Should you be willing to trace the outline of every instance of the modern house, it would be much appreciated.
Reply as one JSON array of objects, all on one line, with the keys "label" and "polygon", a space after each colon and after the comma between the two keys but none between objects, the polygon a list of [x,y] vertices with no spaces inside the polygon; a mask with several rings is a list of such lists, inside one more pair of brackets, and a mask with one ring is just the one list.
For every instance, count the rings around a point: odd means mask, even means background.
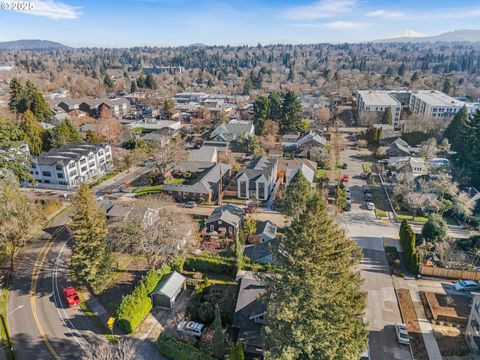
[{"label": "modern house", "polygon": [[181,296],[186,287],[186,278],[178,272],[174,271],[164,277],[157,285],[154,291],[150,295],[153,307],[157,307],[164,308],[170,310],[174,309],[175,304]]},{"label": "modern house", "polygon": [[236,178],[237,184],[237,197],[243,199],[268,200],[269,196],[273,189],[277,180],[278,160],[276,159],[270,159],[265,156],[258,158],[251,161],[247,166],[239,172]]},{"label": "modern house", "polygon": [[35,185],[41,188],[62,189],[71,190],[83,183],[87,183],[96,178],[112,170],[113,168],[111,146],[104,144],[100,145],[80,144],[71,144],[52,149],[48,152],[32,157],[31,168],[30,172],[35,181]]},{"label": "modern house", "polygon": [[255,128],[253,122],[247,121],[231,120],[229,123],[222,124],[215,128],[211,134],[209,139],[206,143],[215,145],[216,144],[225,144],[229,147],[229,143],[241,136],[245,137],[250,136],[255,136]]},{"label": "modern house", "polygon": [[265,322],[265,317],[267,309],[265,304],[259,299],[265,293],[265,286],[261,284],[258,280],[248,277],[243,277],[240,281],[238,294],[232,327],[234,329],[237,341],[241,341],[244,345],[244,351],[250,354],[260,356],[263,354],[264,339],[262,329]]},{"label": "modern house", "polygon": [[472,292],[473,298],[469,317],[465,333],[466,342],[471,351],[475,356],[474,358],[477,359],[480,355],[480,293]]},{"label": "modern house", "polygon": [[283,183],[288,186],[293,178],[297,173],[298,171],[302,171],[302,175],[307,179],[313,188],[315,185],[314,178],[315,180],[315,174],[317,170],[317,163],[307,159],[302,159],[298,158],[292,159],[286,159],[280,158],[278,164],[278,177],[281,178]]},{"label": "modern house", "polygon": [[[231,166],[227,164],[219,163],[192,161],[184,161],[176,166],[171,172],[175,178],[183,179],[183,182],[178,184],[164,184],[163,191],[173,196],[178,200],[191,200],[211,202],[216,201],[220,192],[228,183],[231,173]],[[221,183],[222,189],[220,187]]]},{"label": "modern house", "polygon": [[239,207],[232,205],[228,204],[224,204],[214,209],[214,210],[206,220],[205,223],[205,227],[202,232],[202,236],[203,235],[209,236],[213,234],[217,235],[222,236],[234,237],[239,231],[243,221],[244,215],[245,214],[243,209]]}]

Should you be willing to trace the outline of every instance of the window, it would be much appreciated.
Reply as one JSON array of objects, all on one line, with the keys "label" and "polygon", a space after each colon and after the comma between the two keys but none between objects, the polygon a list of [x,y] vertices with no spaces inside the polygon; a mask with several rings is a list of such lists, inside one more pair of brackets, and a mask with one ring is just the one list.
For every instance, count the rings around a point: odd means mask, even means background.
[{"label": "window", "polygon": [[80,164],[85,164],[86,163],[86,159],[84,158],[80,160]]},{"label": "window", "polygon": [[74,170],[70,172],[70,176],[72,176],[72,177],[77,175],[77,171],[75,170]]},{"label": "window", "polygon": [[57,164],[56,166],[55,164],[55,169],[61,171],[63,170],[63,167],[62,166]]},{"label": "window", "polygon": [[88,160],[93,160],[94,159],[94,155],[89,155],[88,158]]},{"label": "window", "polygon": [[111,155],[109,154],[108,155],[107,153],[106,158],[108,161],[111,157]]},{"label": "window", "polygon": [[57,178],[62,178],[63,179],[64,178],[64,174],[62,173],[57,173]]},{"label": "window", "polygon": [[44,180],[43,182],[47,184],[50,184],[50,180]]},{"label": "window", "polygon": [[95,167],[95,162],[91,162],[88,164],[90,168]]},{"label": "window", "polygon": [[247,196],[246,193],[247,192],[246,187],[246,182],[242,181],[240,183],[240,197],[244,197],[243,198]]},{"label": "window", "polygon": [[43,171],[42,174],[42,176],[49,177],[51,177],[51,172],[49,171]]},{"label": "window", "polygon": [[68,167],[70,169],[72,169],[76,167],[76,164],[73,162],[69,164]]},{"label": "window", "polygon": [[31,164],[32,168],[36,168],[36,164],[34,163]]},{"label": "window", "polygon": [[218,220],[218,224],[221,225],[223,224],[222,220]]},{"label": "window", "polygon": [[211,232],[215,231],[215,227],[212,223],[210,226],[210,230]]},{"label": "window", "polygon": [[265,184],[261,182],[259,183],[258,184],[258,198],[261,199],[265,199],[266,196],[265,191]]},{"label": "window", "polygon": [[104,154],[104,152],[103,151],[99,151],[98,154],[98,156],[103,156]]},{"label": "window", "polygon": [[81,172],[86,172],[87,171],[87,167],[85,167],[87,166],[83,167],[79,170],[81,170]]}]

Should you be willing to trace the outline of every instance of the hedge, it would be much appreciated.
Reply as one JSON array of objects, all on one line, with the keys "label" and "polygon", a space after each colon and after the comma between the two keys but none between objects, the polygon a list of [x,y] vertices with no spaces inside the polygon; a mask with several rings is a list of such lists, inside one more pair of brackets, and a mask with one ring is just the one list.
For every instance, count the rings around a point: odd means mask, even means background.
[{"label": "hedge", "polygon": [[214,358],[205,353],[189,344],[180,341],[175,338],[163,335],[158,338],[158,344],[159,352],[169,360],[215,360]]},{"label": "hedge", "polygon": [[190,271],[211,272],[221,274],[234,276],[236,273],[236,262],[234,258],[219,257],[217,256],[199,255],[201,256],[191,256],[187,257],[184,266],[184,268]]},{"label": "hedge", "polygon": [[409,271],[414,274],[417,274],[421,260],[421,255],[415,252],[416,244],[416,234],[415,234],[406,220],[403,220],[401,225],[399,234],[400,240],[404,249],[404,253],[408,267]]},{"label": "hedge", "polygon": [[115,311],[116,321],[119,327],[126,332],[129,333],[133,332],[146,317],[150,312],[152,308],[152,304],[149,295],[155,288],[160,280],[166,275],[171,272],[171,268],[167,266],[162,266],[162,268],[155,270],[150,270],[142,280],[137,285],[131,293],[123,296],[121,301]]}]

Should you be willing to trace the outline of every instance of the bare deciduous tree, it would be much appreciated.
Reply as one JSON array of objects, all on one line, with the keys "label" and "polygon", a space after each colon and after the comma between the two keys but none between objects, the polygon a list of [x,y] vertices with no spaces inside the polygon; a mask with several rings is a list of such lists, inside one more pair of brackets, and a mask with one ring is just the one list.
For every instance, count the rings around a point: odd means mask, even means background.
[{"label": "bare deciduous tree", "polygon": [[175,256],[189,251],[195,240],[196,230],[196,225],[187,215],[175,214],[164,209],[150,209],[143,218],[132,217],[131,219],[117,223],[112,226],[113,238],[113,243],[115,247],[123,251],[134,254],[141,254],[145,256],[149,265],[155,268],[166,262],[168,263]]},{"label": "bare deciduous tree", "polygon": [[104,340],[96,345],[89,347],[84,353],[81,360],[140,360],[141,358],[137,353],[134,344],[132,340],[121,337],[116,344]]},{"label": "bare deciduous tree", "polygon": [[155,150],[150,160],[152,164],[156,169],[159,175],[162,179],[166,178],[167,172],[173,168],[186,158],[186,152],[184,148],[184,142],[178,139],[175,141],[173,141],[169,144]]}]

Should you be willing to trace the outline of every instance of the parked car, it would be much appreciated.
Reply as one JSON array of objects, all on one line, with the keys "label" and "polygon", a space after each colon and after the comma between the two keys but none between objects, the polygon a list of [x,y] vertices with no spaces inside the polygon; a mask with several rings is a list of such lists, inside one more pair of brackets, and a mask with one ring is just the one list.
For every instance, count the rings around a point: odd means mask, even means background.
[{"label": "parked car", "polygon": [[371,193],[365,193],[365,201],[370,202],[372,202],[373,198]]},{"label": "parked car", "polygon": [[400,344],[404,344],[408,345],[410,342],[410,340],[408,332],[405,324],[397,323],[395,324],[395,328],[397,339],[397,340]]},{"label": "parked car", "polygon": [[195,208],[197,205],[198,204],[194,201],[190,201],[182,203],[182,207],[187,208]]},{"label": "parked car", "polygon": [[348,164],[346,163],[345,162],[342,166],[342,169],[347,169],[348,168]]},{"label": "parked car", "polygon": [[349,176],[348,175],[344,175],[342,178],[342,182],[349,182]]},{"label": "parked car", "polygon": [[454,286],[455,290],[460,291],[465,291],[476,290],[480,288],[480,286],[478,282],[477,281],[467,280],[461,280],[455,283],[454,282]]},{"label": "parked car", "polygon": [[178,325],[176,330],[180,333],[191,335],[197,337],[201,337],[206,330],[206,326],[203,324],[192,321],[181,321]]},{"label": "parked car", "polygon": [[63,293],[66,300],[69,308],[73,307],[79,304],[80,304],[81,301],[74,287],[70,286],[69,287],[63,288]]},{"label": "parked car", "polygon": [[370,354],[368,346],[367,349],[362,354],[360,358],[360,360],[370,360]]},{"label": "parked car", "polygon": [[373,202],[367,202],[366,205],[368,210],[374,210],[375,208],[375,206]]},{"label": "parked car", "polygon": [[351,202],[349,203],[348,201],[346,205],[343,209],[345,212],[350,212],[351,210]]}]

